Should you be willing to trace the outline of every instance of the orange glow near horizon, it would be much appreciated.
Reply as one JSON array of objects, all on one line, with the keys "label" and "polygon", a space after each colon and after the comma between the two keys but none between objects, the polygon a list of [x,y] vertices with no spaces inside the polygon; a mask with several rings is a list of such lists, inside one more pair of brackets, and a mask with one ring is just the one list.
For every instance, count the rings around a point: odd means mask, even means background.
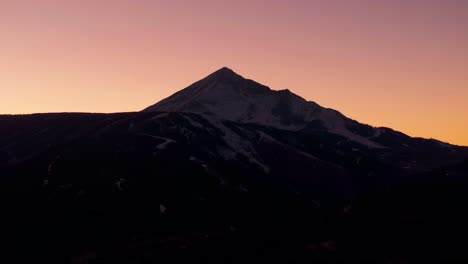
[{"label": "orange glow near horizon", "polygon": [[112,112],[138,111],[172,94],[224,66],[228,67],[247,78],[253,79],[276,90],[287,88],[306,99],[338,110],[349,117],[370,125],[390,127],[413,136],[433,138],[459,145],[468,145],[468,20],[468,4],[462,1],[432,0],[385,1],[265,0],[224,1],[206,0],[195,1],[183,0],[81,0],[10,0],[0,2],[0,114],[17,114],[43,112]]}]

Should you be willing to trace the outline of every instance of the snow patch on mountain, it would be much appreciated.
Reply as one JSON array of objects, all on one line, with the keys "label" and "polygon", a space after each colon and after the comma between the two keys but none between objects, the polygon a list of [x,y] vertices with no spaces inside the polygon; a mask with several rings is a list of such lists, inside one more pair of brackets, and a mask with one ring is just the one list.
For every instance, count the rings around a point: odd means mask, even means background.
[{"label": "snow patch on mountain", "polygon": [[172,143],[176,143],[176,141],[168,138],[162,137],[157,136],[143,133],[138,134],[144,136],[145,136],[160,140],[163,140],[163,142],[157,145],[156,148],[160,150],[162,150],[166,149],[168,145]]},{"label": "snow patch on mountain", "polygon": [[205,117],[211,124],[223,132],[223,139],[226,144],[229,148],[219,148],[218,152],[224,159],[229,160],[233,160],[237,159],[237,155],[240,154],[246,157],[249,161],[249,162],[258,166],[266,173],[270,172],[270,168],[262,162],[258,154],[255,149],[251,144],[250,141],[246,140],[240,136],[234,131],[223,123],[221,120],[213,118]]},{"label": "snow patch on mountain", "polygon": [[164,112],[160,113],[158,113],[153,116],[152,119],[152,120],[156,120],[163,117],[167,117],[168,115],[168,113]]},{"label": "snow patch on mountain", "polygon": [[310,154],[298,149],[288,145],[282,143],[278,141],[272,137],[265,133],[261,131],[258,131],[258,132],[260,136],[260,140],[264,141],[268,141],[279,145],[286,149],[291,150],[304,156],[310,159],[317,160],[318,160],[317,158]]}]

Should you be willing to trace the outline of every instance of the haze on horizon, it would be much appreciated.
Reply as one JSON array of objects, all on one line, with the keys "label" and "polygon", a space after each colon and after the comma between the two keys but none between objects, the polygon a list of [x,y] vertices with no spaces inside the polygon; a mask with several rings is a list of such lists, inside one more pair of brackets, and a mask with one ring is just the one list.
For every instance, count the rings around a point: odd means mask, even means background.
[{"label": "haze on horizon", "polygon": [[452,0],[365,1],[276,0],[226,1],[204,0],[197,1],[181,0],[79,0],[7,0],[0,3],[0,114],[11,114],[46,112],[111,112],[138,111],[172,94],[225,65],[247,78],[253,79],[276,90],[287,88],[304,98],[335,109],[356,120],[376,126],[385,126],[416,136],[438,139],[460,145],[468,145],[468,31],[468,2]]}]

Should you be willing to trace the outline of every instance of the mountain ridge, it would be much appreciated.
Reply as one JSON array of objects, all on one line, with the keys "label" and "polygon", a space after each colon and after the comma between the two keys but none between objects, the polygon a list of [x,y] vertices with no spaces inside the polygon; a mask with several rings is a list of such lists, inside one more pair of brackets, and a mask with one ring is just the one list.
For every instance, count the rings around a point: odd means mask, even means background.
[{"label": "mountain ridge", "polygon": [[[163,259],[202,263],[216,263],[238,255],[237,264],[255,260],[256,252],[264,252],[254,263],[274,262],[281,258],[285,264],[292,259],[303,260],[295,263],[352,263],[367,259],[373,264],[383,260],[382,252],[397,252],[389,257],[402,258],[400,252],[420,246],[415,255],[424,260],[446,248],[452,258],[466,260],[465,250],[451,251],[464,243],[467,219],[462,209],[467,201],[468,149],[442,144],[438,141],[414,138],[390,129],[371,127],[347,118],[333,110],[327,111],[317,105],[315,113],[307,108],[297,121],[290,106],[299,100],[289,91],[279,91],[272,94],[267,88],[224,71],[183,91],[156,111],[108,114],[66,113],[13,116],[0,116],[0,205],[2,209],[2,240],[9,245],[17,245],[19,256],[43,259],[45,263],[53,263],[49,259],[58,259],[57,263],[68,263],[73,257],[98,263],[159,263]],[[224,107],[212,93],[225,88],[228,92],[225,98],[232,109],[243,110],[223,118],[226,111],[216,112]],[[304,119],[304,112],[313,117],[323,117],[323,111],[338,119],[350,135],[337,134],[327,118]],[[355,140],[357,136],[371,140],[385,148],[375,148]],[[463,232],[458,240],[446,235],[447,228]],[[258,109],[251,109],[252,116],[246,115],[249,103],[255,103]],[[254,94],[245,93],[249,87],[254,89]],[[192,101],[194,95],[201,100],[196,104]],[[415,227],[422,232],[414,234]],[[211,113],[196,112],[200,109]]]},{"label": "mountain ridge", "polygon": [[255,123],[293,131],[304,129],[311,122],[321,122],[329,131],[372,148],[380,148],[385,147],[367,138],[348,130],[347,123],[357,122],[348,118],[338,111],[330,108],[325,108],[312,101],[308,101],[288,89],[280,90],[274,90],[264,85],[243,77],[227,67],[223,67],[215,72],[149,107],[142,111],[147,112],[163,111],[174,112],[189,112],[213,116],[223,119],[246,123]]}]

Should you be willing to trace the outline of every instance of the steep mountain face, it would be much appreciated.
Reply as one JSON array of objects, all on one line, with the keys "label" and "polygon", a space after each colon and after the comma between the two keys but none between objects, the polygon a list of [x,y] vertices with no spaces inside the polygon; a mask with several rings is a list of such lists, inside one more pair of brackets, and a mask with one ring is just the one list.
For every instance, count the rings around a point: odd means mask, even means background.
[{"label": "steep mountain face", "polygon": [[357,145],[354,149],[365,149],[375,153],[383,162],[387,161],[402,168],[409,170],[424,170],[441,166],[449,162],[455,163],[460,161],[462,149],[436,140],[429,140],[414,138],[388,128],[377,128],[369,126],[348,118],[336,110],[322,107],[316,103],[307,101],[287,90],[275,91],[252,80],[246,79],[227,68],[222,68],[214,73],[150,107],[146,108],[143,112],[185,112],[199,114],[210,120],[219,122],[227,120],[245,124],[255,124],[293,132],[298,132],[308,134],[313,137],[322,134],[335,140],[334,144],[340,145],[344,142]]},{"label": "steep mountain face", "polygon": [[371,131],[370,135],[364,136],[350,131],[348,127],[353,121],[347,118],[337,111],[322,107],[313,102],[309,102],[287,90],[275,91],[254,81],[246,79],[227,68],[222,68],[214,73],[154,105],[143,110],[147,112],[163,111],[176,112],[191,112],[244,123],[253,123],[295,131],[303,129],[311,124],[365,145],[374,148],[382,148],[382,145],[372,140],[371,137],[377,135],[378,131]]}]

